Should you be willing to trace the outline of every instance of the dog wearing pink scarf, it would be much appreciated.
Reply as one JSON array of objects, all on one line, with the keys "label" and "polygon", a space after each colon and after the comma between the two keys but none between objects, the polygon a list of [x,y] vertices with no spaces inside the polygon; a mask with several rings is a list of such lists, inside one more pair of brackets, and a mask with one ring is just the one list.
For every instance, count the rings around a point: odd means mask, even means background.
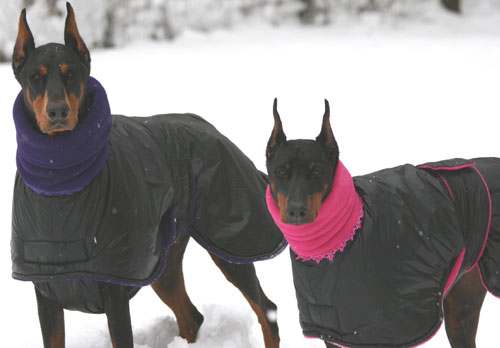
[{"label": "dog wearing pink scarf", "polygon": [[496,158],[455,159],[415,166],[408,164],[353,178],[339,159],[339,149],[331,128],[329,106],[326,100],[321,132],[315,140],[286,140],[275,99],[274,104],[274,126],[266,151],[269,184],[266,195],[268,210],[289,243],[300,321],[305,336],[322,339],[328,347],[415,347],[432,338],[444,321],[451,347],[475,347],[475,339],[480,310],[487,290],[500,297],[500,160]]}]

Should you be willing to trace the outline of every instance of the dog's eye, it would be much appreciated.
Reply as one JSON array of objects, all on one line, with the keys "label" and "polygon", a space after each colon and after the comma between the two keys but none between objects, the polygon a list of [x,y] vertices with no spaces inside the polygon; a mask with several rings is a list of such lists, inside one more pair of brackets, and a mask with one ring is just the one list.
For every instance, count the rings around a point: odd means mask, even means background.
[{"label": "dog's eye", "polygon": [[39,82],[42,81],[43,77],[39,72],[36,72],[32,77],[32,78],[35,82]]},{"label": "dog's eye", "polygon": [[280,177],[285,177],[287,176],[287,172],[286,168],[282,167],[280,169],[279,167],[277,171],[276,172],[277,176]]},{"label": "dog's eye", "polygon": [[322,172],[320,168],[315,166],[311,168],[311,174],[314,176],[318,176],[322,174]]},{"label": "dog's eye", "polygon": [[70,81],[75,77],[75,73],[71,71],[68,71],[66,75],[66,79],[69,81]]}]

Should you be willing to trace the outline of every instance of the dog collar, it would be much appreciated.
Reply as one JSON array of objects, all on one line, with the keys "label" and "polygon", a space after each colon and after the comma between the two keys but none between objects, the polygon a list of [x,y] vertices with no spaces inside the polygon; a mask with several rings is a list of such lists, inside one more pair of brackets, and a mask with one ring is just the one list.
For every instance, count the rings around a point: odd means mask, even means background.
[{"label": "dog collar", "polygon": [[13,113],[18,147],[16,160],[18,172],[25,184],[37,193],[51,196],[62,195],[68,195],[81,190],[90,183],[95,176],[101,171],[106,161],[108,150],[108,141],[111,130],[112,120],[109,104],[105,90],[96,79],[89,77],[87,88],[87,95],[92,97],[93,102],[86,117],[78,122],[73,130],[63,134],[52,136],[39,133],[29,124],[25,114],[22,90],[18,95],[14,104]]},{"label": "dog collar", "polygon": [[339,160],[338,163],[331,192],[323,202],[314,222],[297,226],[281,222],[279,209],[271,193],[268,185],[266,195],[267,206],[275,222],[284,235],[293,251],[304,261],[313,260],[319,263],[324,258],[332,260],[335,254],[343,251],[348,241],[353,239],[357,229],[361,228],[361,220],[363,216],[363,202],[355,189],[351,175]]}]

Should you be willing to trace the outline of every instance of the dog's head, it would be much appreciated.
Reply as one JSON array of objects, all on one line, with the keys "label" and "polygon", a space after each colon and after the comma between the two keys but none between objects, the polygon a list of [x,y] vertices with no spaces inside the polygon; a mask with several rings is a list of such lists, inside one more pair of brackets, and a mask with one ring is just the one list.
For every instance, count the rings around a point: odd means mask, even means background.
[{"label": "dog's head", "polygon": [[339,150],[331,128],[330,121],[329,103],[325,99],[325,109],[321,131],[316,140],[291,140],[287,141],[277,109],[277,102],[275,98],[273,107],[274,121],[274,128],[268,143],[266,152],[267,164],[271,193],[279,208],[281,220],[285,223],[297,225],[313,222],[316,218],[323,201],[330,192],[336,167],[338,162]]},{"label": "dog's head", "polygon": [[45,134],[52,135],[74,129],[80,117],[84,116],[86,107],[85,94],[90,68],[90,54],[78,31],[74,11],[68,2],[64,35],[66,44],[51,43],[35,48],[34,39],[26,19],[26,9],[21,12],[19,23],[18,34],[14,49],[12,64],[15,76],[22,88],[26,113],[31,124]]}]

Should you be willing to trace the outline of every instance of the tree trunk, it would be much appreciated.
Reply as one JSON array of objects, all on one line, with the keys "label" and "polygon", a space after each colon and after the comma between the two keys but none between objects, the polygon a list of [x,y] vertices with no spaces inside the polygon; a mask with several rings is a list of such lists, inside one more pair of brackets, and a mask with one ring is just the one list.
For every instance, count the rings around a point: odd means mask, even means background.
[{"label": "tree trunk", "polygon": [[314,21],[317,11],[316,5],[314,0],[302,0],[300,1],[304,3],[304,7],[303,9],[299,11],[298,15],[302,23],[307,24],[312,24]]},{"label": "tree trunk", "polygon": [[26,8],[27,8],[33,5],[35,1],[36,0],[23,0],[23,7]]},{"label": "tree trunk", "polygon": [[448,10],[456,13],[460,13],[461,12],[460,7],[460,0],[440,0],[442,5]]},{"label": "tree trunk", "polygon": [[115,9],[113,5],[108,4],[108,7],[105,14],[105,22],[106,20],[102,41],[102,46],[106,48],[110,48],[115,46],[115,28],[116,24],[115,17]]},{"label": "tree trunk", "polygon": [[48,10],[50,16],[62,16],[63,14],[59,9],[57,5],[57,0],[48,0],[46,1]]}]

